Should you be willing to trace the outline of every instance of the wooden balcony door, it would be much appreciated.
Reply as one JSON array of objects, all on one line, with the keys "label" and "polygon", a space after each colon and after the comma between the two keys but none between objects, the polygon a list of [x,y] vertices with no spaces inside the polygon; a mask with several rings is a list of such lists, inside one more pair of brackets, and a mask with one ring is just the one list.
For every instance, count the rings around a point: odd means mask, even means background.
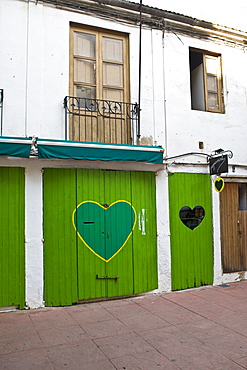
[{"label": "wooden balcony door", "polygon": [[113,143],[129,144],[131,139],[130,120],[128,120],[125,105],[120,103],[129,102],[129,91],[128,41],[127,35],[118,33],[107,32],[93,28],[83,29],[79,27],[71,27],[71,34],[70,84],[70,96],[76,97],[73,116],[70,121],[70,140]]}]

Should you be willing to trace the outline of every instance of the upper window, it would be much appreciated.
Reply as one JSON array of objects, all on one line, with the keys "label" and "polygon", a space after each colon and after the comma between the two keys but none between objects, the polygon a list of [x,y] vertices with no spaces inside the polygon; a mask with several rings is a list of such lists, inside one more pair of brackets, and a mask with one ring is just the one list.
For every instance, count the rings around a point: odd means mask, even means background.
[{"label": "upper window", "polygon": [[223,101],[222,84],[221,57],[219,54],[215,54],[200,50],[194,49],[190,49],[189,53],[190,67],[191,95],[191,108],[195,110],[207,111],[212,112],[224,113]]},{"label": "upper window", "polygon": [[76,97],[92,99],[101,99],[122,102],[126,102],[129,100],[127,86],[127,51],[127,37],[124,35],[109,33],[92,29],[88,29],[72,28],[72,45],[73,63],[71,63],[71,94]]},{"label": "upper window", "polygon": [[132,110],[130,102],[129,81],[128,35],[123,33],[107,31],[90,27],[85,28],[74,26],[71,27],[70,50],[70,100],[68,104],[70,116],[69,123],[69,134],[70,140],[75,140],[91,142],[98,142],[128,144],[132,142]]}]

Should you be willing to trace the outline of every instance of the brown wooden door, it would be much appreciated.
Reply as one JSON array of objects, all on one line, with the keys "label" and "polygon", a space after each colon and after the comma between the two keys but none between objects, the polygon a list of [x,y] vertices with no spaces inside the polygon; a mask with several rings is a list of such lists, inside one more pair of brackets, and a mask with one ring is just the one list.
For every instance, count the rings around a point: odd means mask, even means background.
[{"label": "brown wooden door", "polygon": [[231,272],[247,270],[247,194],[247,184],[239,183],[226,183],[224,189],[220,195],[220,204],[221,226],[221,237],[222,259],[223,272]]}]

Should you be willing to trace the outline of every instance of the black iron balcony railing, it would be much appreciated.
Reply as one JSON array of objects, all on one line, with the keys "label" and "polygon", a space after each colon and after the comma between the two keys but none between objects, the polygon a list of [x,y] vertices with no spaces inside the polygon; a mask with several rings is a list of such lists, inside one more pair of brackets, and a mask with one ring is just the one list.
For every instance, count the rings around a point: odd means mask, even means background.
[{"label": "black iron balcony railing", "polygon": [[65,138],[74,141],[99,142],[106,143],[131,144],[137,144],[138,120],[138,104],[127,103],[104,100],[83,98],[67,96],[64,98],[65,118]]},{"label": "black iron balcony railing", "polygon": [[0,136],[2,136],[3,129],[2,125],[3,127],[3,89],[0,89]]}]

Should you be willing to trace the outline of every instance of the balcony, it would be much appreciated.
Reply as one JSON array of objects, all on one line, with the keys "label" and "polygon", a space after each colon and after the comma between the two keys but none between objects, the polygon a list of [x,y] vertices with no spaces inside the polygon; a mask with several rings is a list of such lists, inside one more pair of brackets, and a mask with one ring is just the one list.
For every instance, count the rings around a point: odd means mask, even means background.
[{"label": "balcony", "polygon": [[127,103],[104,100],[83,98],[67,96],[64,98],[65,118],[65,139],[76,141],[91,142],[117,144],[127,144],[132,145],[138,143],[138,121],[139,113],[138,104]]},{"label": "balcony", "polygon": [[[0,145],[0,157],[7,157],[30,158],[30,156],[38,156],[39,159],[69,159],[99,161],[105,161],[153,164],[163,166],[163,157],[164,149],[160,146],[151,146],[139,145],[139,108],[137,104],[91,99],[87,99],[67,96],[64,98],[65,118],[65,139],[43,139],[35,136],[29,137],[22,137],[2,136],[3,127],[2,123],[3,97],[3,89],[0,89],[0,122],[1,126]],[[157,171],[157,166],[152,169]]]}]

